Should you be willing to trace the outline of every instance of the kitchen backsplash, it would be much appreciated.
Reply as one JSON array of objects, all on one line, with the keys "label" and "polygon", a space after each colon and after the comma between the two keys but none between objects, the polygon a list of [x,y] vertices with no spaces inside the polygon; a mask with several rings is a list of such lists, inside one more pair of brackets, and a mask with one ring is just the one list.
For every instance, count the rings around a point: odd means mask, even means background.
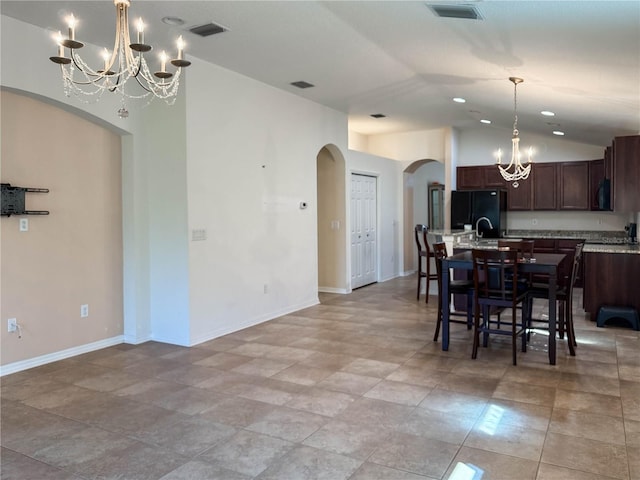
[{"label": "kitchen backsplash", "polygon": [[579,238],[588,241],[609,244],[623,244],[627,243],[627,234],[624,230],[618,231],[586,230],[544,230],[540,229],[530,230],[520,230],[510,229],[507,233],[507,237],[538,238]]},{"label": "kitchen backsplash", "polygon": [[564,211],[509,211],[507,214],[507,228],[510,230],[556,230],[603,231],[623,232],[625,227],[632,219],[628,213],[604,212]]}]

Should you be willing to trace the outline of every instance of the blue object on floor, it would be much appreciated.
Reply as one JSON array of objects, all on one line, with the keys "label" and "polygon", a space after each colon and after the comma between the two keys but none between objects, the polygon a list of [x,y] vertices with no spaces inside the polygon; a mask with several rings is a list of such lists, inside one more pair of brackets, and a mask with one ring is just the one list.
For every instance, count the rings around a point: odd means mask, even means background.
[{"label": "blue object on floor", "polygon": [[631,307],[603,306],[599,309],[597,316],[597,320],[596,322],[598,327],[603,327],[608,320],[612,318],[618,318],[626,320],[634,330],[639,331],[640,329],[640,321],[638,311]]}]

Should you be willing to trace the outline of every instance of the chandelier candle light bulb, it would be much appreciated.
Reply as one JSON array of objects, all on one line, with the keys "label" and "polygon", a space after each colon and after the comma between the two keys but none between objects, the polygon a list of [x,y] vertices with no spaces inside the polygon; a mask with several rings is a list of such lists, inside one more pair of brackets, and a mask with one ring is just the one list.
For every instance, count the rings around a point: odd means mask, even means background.
[{"label": "chandelier candle light bulb", "polygon": [[137,22],[137,43],[140,44],[144,44],[144,31],[145,25],[141,17],[140,17]]},{"label": "chandelier candle light bulb", "polygon": [[167,56],[165,51],[163,50],[160,55],[161,63],[161,72],[165,72],[166,70],[166,66]]},{"label": "chandelier candle light bulb", "polygon": [[178,60],[182,60],[183,52],[185,44],[182,36],[179,36],[178,40],[177,41],[178,56],[177,57]]},{"label": "chandelier candle light bulb", "polygon": [[72,14],[67,18],[68,28],[68,39],[73,41],[74,39],[75,41],[75,30],[76,22],[77,22],[73,14]]},{"label": "chandelier candle light bulb", "polygon": [[[131,43],[128,11],[132,0],[113,0],[116,10],[116,27],[114,47],[110,54],[106,47],[102,52],[104,70],[94,70],[76,52],[85,45],[75,39],[77,22],[73,13],[66,18],[68,26],[68,38],[63,39],[60,32],[56,38],[57,48],[57,56],[50,57],[50,61],[60,64],[65,94],[79,96],[83,95],[96,102],[106,91],[120,93],[123,99],[122,107],[118,112],[121,117],[127,117],[122,112],[128,113],[123,98],[147,99],[161,98],[171,106],[176,100],[182,68],[190,66],[191,62],[184,59],[185,43],[181,36],[178,40],[178,54],[176,59],[169,62],[176,68],[175,74],[166,70],[168,57],[165,51],[160,54],[162,70],[152,73],[143,54],[152,50],[152,46],[144,43],[145,25],[141,17],[136,21],[137,35],[137,43]],[[125,87],[130,79],[134,88]],[[65,57],[65,48],[69,48],[69,57]]]},{"label": "chandelier candle light bulb", "polygon": [[104,70],[105,74],[107,72],[109,68],[109,64],[110,56],[111,56],[109,52],[105,47],[102,52],[102,57],[104,61]]},{"label": "chandelier candle light bulb", "polygon": [[64,58],[64,47],[62,42],[63,40],[62,34],[59,30],[55,39],[58,46],[58,57],[63,58]]}]

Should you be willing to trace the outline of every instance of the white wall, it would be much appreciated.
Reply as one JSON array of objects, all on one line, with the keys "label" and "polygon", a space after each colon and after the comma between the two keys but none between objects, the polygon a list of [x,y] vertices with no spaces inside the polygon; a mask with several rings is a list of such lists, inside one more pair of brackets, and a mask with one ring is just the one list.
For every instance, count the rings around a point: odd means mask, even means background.
[{"label": "white wall", "polygon": [[141,154],[149,161],[146,173],[146,182],[148,201],[149,296],[151,328],[150,337],[158,341],[183,345],[190,345],[189,282],[189,236],[187,220],[188,207],[187,200],[187,151],[185,121],[187,108],[183,93],[187,83],[183,77],[181,84],[183,91],[169,111],[163,102],[156,102],[131,114],[141,115],[142,123],[140,135],[144,140],[141,146]]},{"label": "white wall", "polygon": [[446,129],[428,130],[374,135],[368,136],[366,142],[356,135],[352,135],[350,141],[354,149],[356,145],[361,148],[365,147],[367,150],[361,150],[381,157],[410,162],[423,159],[435,159],[441,161],[445,158],[446,140]]},{"label": "white wall", "polygon": [[[326,144],[333,143],[344,152],[347,144],[347,124],[345,115],[213,65],[194,59],[189,75],[187,99],[188,224],[191,229],[207,229],[207,241],[191,242],[189,252],[191,323],[191,342],[196,343],[318,302],[316,161],[319,152]],[[310,205],[305,210],[298,208],[302,200]]]}]

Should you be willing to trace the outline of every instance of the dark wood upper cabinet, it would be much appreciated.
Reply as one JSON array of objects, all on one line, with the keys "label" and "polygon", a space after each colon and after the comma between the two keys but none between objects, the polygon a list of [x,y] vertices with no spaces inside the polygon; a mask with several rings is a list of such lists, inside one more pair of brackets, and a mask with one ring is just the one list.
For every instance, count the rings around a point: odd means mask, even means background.
[{"label": "dark wood upper cabinet", "polygon": [[532,209],[532,173],[527,180],[519,181],[519,186],[515,189],[511,183],[507,183],[505,189],[507,192],[507,209],[514,211],[524,211]]},{"label": "dark wood upper cabinet", "polygon": [[603,161],[604,159],[604,177],[609,179],[613,179],[613,147],[611,146],[605,147]]},{"label": "dark wood upper cabinet", "polygon": [[589,192],[590,181],[589,172],[589,161],[576,161],[574,162],[563,162],[556,165],[559,183],[558,185],[558,210],[589,210],[591,207]]},{"label": "dark wood upper cabinet", "polygon": [[483,167],[484,188],[504,188],[508,185],[505,181],[500,171],[496,165],[492,165]]},{"label": "dark wood upper cabinet", "polygon": [[507,209],[514,211],[547,210],[599,210],[597,191],[601,181],[608,171],[613,170],[611,148],[608,162],[605,150],[605,159],[552,163],[534,163],[529,178],[518,182],[520,187],[514,188],[511,182],[506,182],[495,165],[457,167],[457,190],[468,190],[504,188],[507,192]]},{"label": "dark wood upper cabinet", "polygon": [[463,190],[480,189],[484,188],[484,177],[483,166],[472,166],[468,167],[457,167],[456,171],[457,179],[457,190]]},{"label": "dark wood upper cabinet", "polygon": [[605,163],[604,158],[600,160],[594,160],[589,163],[589,198],[590,210],[595,211],[600,210],[600,206],[598,197],[600,188],[603,188],[601,183],[605,178]]},{"label": "dark wood upper cabinet", "polygon": [[613,146],[613,140],[612,145],[605,148],[604,155],[604,172],[605,178],[609,180],[610,193],[609,194],[609,210],[613,210],[615,203],[615,192],[614,183],[615,185],[614,174],[615,167],[614,163]]},{"label": "dark wood upper cabinet", "polygon": [[533,199],[533,210],[557,210],[557,163],[537,163],[533,165],[531,176],[532,177]]},{"label": "dark wood upper cabinet", "polygon": [[638,188],[640,184],[640,135],[633,136],[615,137],[613,147],[613,180],[614,202],[614,211],[619,212],[636,212],[640,211],[640,196]]}]

